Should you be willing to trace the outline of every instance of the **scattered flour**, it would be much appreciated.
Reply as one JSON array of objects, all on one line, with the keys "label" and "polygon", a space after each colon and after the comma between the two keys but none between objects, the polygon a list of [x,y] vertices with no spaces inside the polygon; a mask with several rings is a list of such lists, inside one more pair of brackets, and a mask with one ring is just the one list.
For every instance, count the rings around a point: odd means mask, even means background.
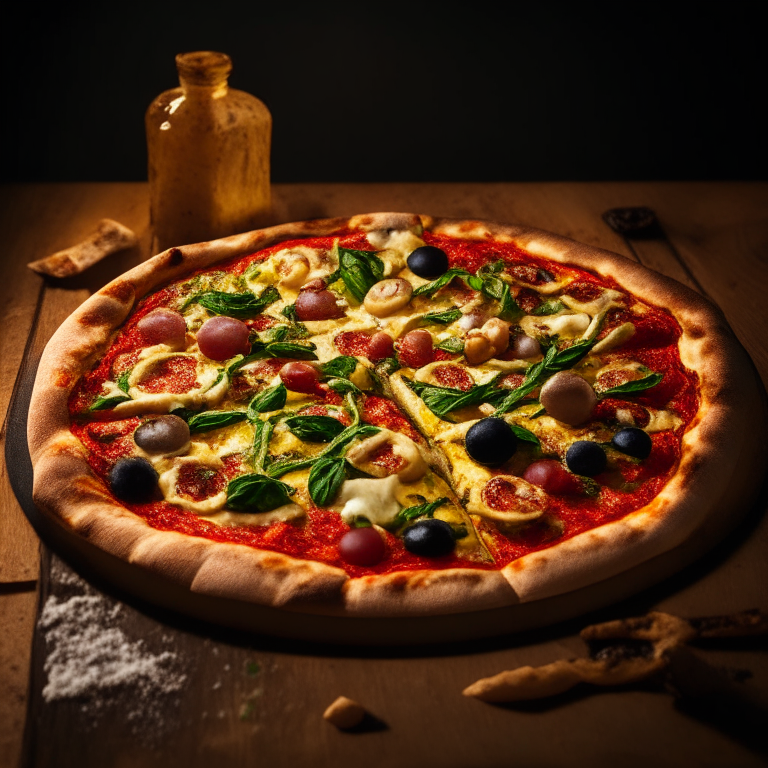
[{"label": "scattered flour", "polygon": [[52,569],[53,582],[66,587],[63,597],[52,595],[47,598],[38,623],[45,639],[47,654],[44,665],[47,681],[42,693],[46,702],[64,699],[75,699],[80,703],[82,712],[92,717],[94,726],[102,714],[119,712],[133,727],[133,732],[146,734],[146,725],[149,721],[161,726],[169,709],[178,707],[179,701],[172,696],[184,687],[187,677],[178,671],[179,661],[175,653],[167,651],[157,654],[148,651],[143,640],[130,640],[119,626],[123,607],[101,595],[68,569],[60,567]]}]

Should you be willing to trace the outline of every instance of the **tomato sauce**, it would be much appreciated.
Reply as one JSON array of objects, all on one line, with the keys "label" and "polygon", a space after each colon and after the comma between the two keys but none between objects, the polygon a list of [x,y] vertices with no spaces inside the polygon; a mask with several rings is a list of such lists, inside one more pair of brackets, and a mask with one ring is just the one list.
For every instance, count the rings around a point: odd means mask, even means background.
[{"label": "tomato sauce", "polygon": [[[627,400],[606,398],[598,404],[594,417],[612,424],[619,409],[629,410],[639,427],[648,423],[648,408],[672,410],[683,422],[679,429],[652,434],[652,454],[643,462],[620,459],[617,468],[603,477],[597,495],[549,497],[548,515],[534,523],[503,536],[488,520],[478,520],[478,530],[485,533],[496,564],[469,563],[453,554],[438,558],[420,558],[406,551],[397,536],[386,535],[387,555],[378,566],[362,568],[342,562],[336,546],[348,528],[336,512],[312,507],[303,519],[262,526],[220,526],[164,501],[128,506],[156,529],[177,531],[218,541],[237,543],[328,563],[357,576],[423,567],[433,569],[456,567],[496,568],[559,541],[620,518],[650,502],[663,487],[679,462],[681,437],[699,407],[697,376],[682,365],[676,345],[682,331],[669,312],[646,304],[643,314],[632,312],[632,296],[629,308],[609,310],[599,339],[626,322],[632,322],[636,333],[606,360],[630,357],[665,377],[659,385]],[[141,422],[141,418],[119,419],[111,409],[90,411],[90,407],[102,391],[103,383],[133,368],[146,341],[135,325],[147,313],[160,306],[179,306],[188,296],[193,275],[188,280],[167,286],[142,300],[103,358],[78,383],[69,400],[73,432],[88,450],[90,465],[103,479],[117,460],[133,452],[133,432]],[[530,255],[514,244],[456,240],[426,232],[425,243],[443,248],[449,256],[450,265],[476,273],[481,266],[503,259],[509,272],[529,285],[542,285],[556,279],[573,278],[565,293],[580,301],[592,301],[604,287],[622,290],[615,282],[567,265],[555,265]],[[249,470],[242,455],[226,456],[224,470],[204,472],[198,467],[180,473],[179,487],[189,498],[206,498],[225,487],[227,480]],[[405,434],[423,445],[424,439],[394,402],[374,395],[364,396],[360,410],[363,421]],[[174,357],[141,384],[148,391],[188,391],[193,385],[193,366]],[[298,245],[331,249],[336,236],[285,241],[217,268],[238,275],[276,251]],[[371,334],[365,332],[341,332],[334,341],[339,354],[366,355]],[[371,251],[364,233],[340,234],[343,247]],[[528,287],[516,292],[521,306],[529,313],[542,299]],[[321,404],[304,409],[304,413],[328,413],[327,407],[343,403],[335,392],[327,392]],[[260,316],[248,322],[255,331],[269,327],[272,321]],[[385,467],[397,458],[385,452],[374,458]],[[435,360],[455,360],[456,355],[435,349]],[[446,374],[453,387],[464,388],[466,383]],[[517,386],[517,375],[505,378],[505,386]]]}]

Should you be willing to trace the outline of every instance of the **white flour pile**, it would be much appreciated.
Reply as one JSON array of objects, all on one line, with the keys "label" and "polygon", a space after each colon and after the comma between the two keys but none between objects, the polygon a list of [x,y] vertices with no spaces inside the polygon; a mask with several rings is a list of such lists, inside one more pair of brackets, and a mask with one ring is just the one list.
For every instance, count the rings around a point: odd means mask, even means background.
[{"label": "white flour pile", "polygon": [[51,573],[53,582],[65,587],[66,596],[60,598],[52,595],[46,600],[39,622],[46,644],[47,655],[44,667],[48,679],[42,693],[47,702],[64,699],[76,699],[81,705],[82,712],[92,717],[94,726],[100,715],[109,711],[111,717],[118,712],[134,727],[134,732],[146,734],[146,725],[150,722],[162,726],[168,710],[179,706],[179,700],[172,695],[181,690],[187,677],[178,671],[178,655],[167,650],[161,653],[148,652],[142,640],[131,641],[119,626],[123,607],[99,594],[60,563],[54,563]]}]

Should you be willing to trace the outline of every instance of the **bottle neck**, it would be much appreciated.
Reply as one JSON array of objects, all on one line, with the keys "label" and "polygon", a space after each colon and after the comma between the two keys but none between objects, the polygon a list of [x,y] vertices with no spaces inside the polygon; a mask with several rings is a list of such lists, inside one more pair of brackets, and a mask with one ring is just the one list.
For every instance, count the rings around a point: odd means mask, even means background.
[{"label": "bottle neck", "polygon": [[185,97],[191,100],[206,100],[222,98],[228,93],[228,84],[226,79],[214,84],[208,85],[204,85],[196,84],[182,78],[180,78],[180,84]]}]

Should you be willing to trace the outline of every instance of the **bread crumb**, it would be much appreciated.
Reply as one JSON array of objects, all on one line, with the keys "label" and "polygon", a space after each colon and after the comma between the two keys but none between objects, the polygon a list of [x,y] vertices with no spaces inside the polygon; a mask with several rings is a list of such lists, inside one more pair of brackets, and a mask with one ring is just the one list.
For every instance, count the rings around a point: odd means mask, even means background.
[{"label": "bread crumb", "polygon": [[325,720],[331,723],[340,729],[344,730],[353,728],[362,722],[366,714],[365,709],[358,703],[344,696],[340,696],[326,709],[323,716]]}]

